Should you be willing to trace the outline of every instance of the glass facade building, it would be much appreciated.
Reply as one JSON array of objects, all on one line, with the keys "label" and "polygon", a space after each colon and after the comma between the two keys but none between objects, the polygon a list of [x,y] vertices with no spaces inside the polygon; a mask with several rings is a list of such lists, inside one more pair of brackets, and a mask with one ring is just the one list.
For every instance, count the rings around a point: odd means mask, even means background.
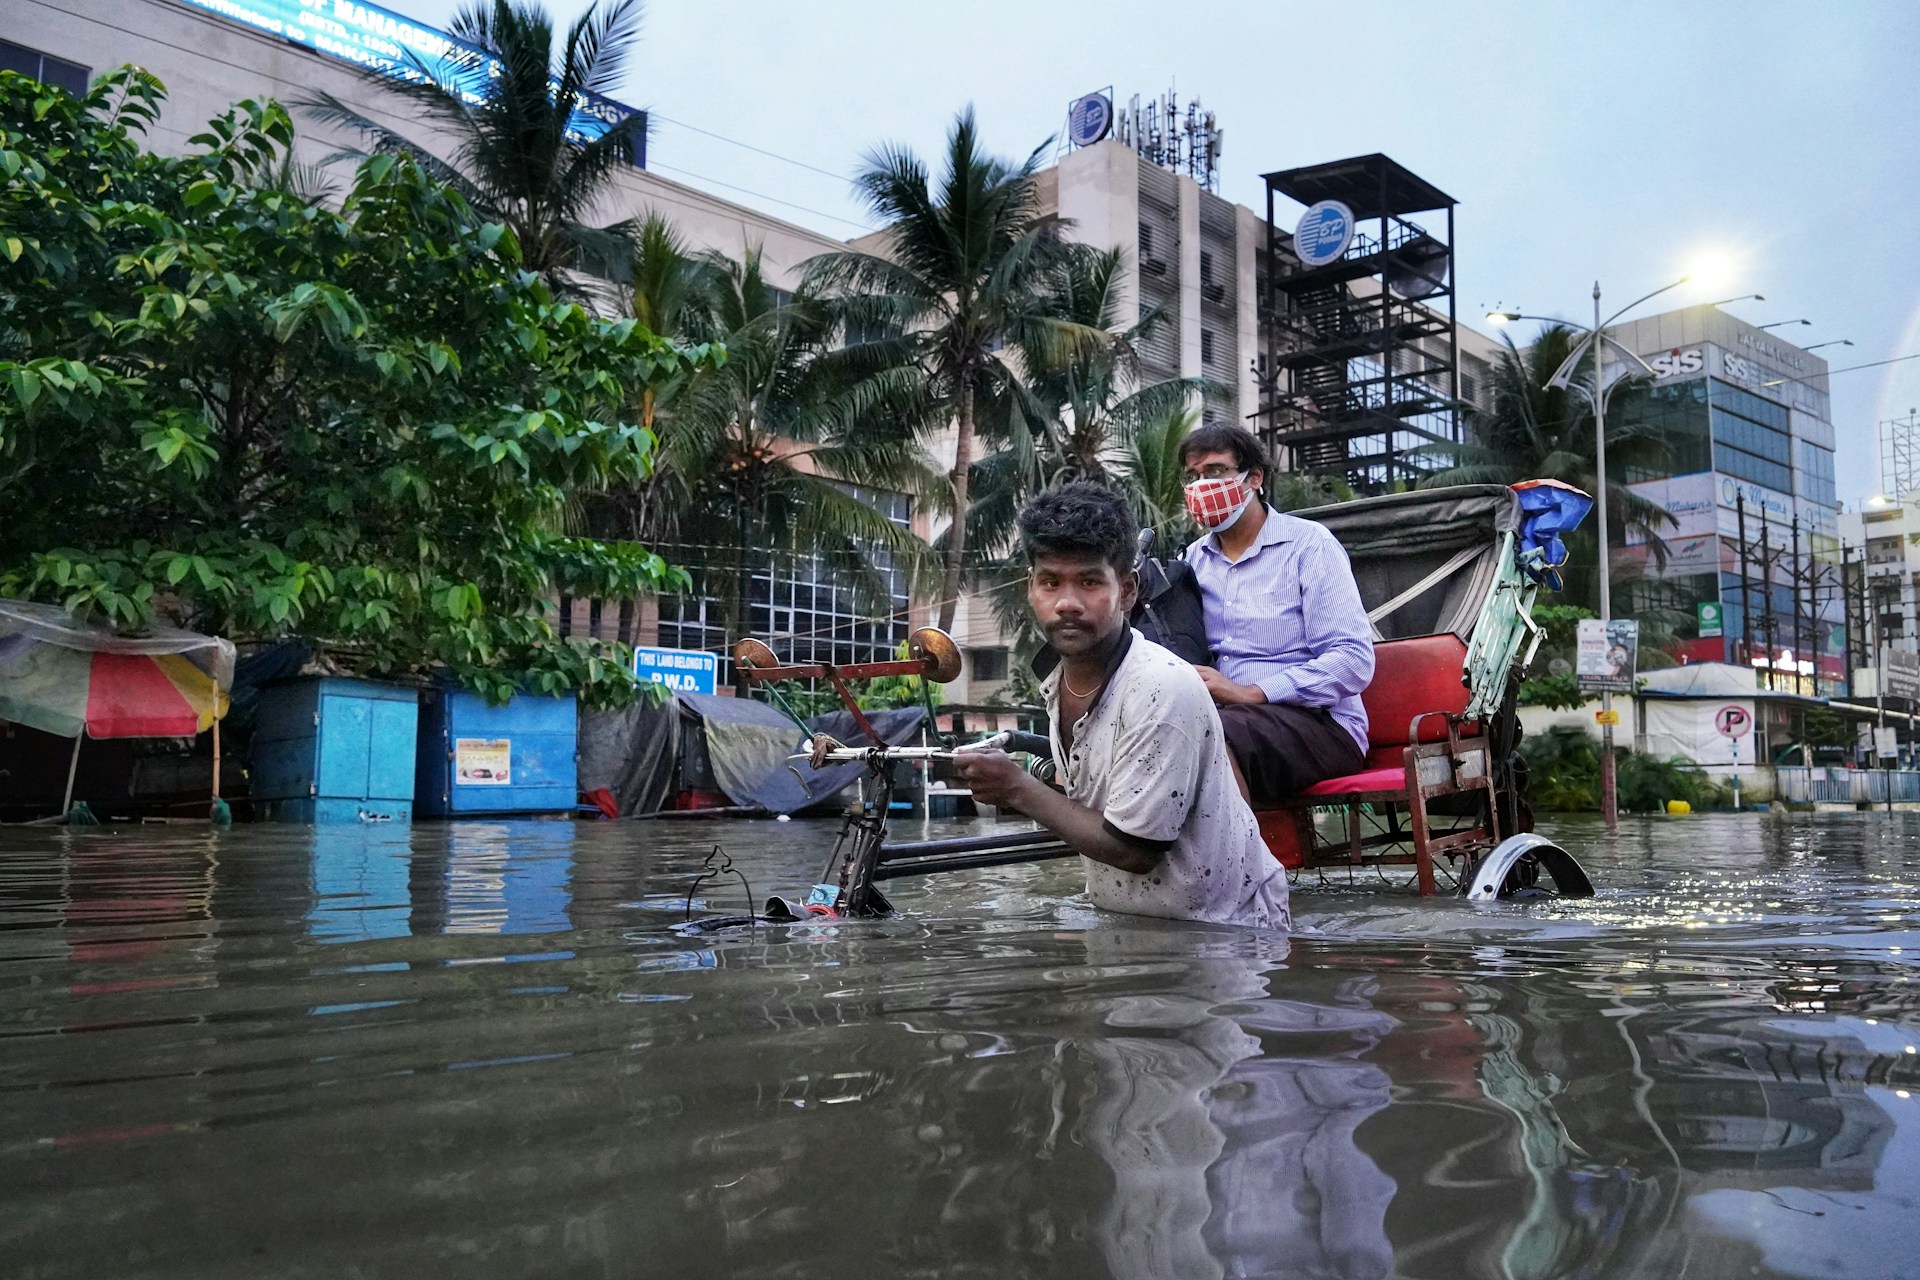
[{"label": "glass facade building", "polygon": [[1671,637],[1672,655],[1683,661],[1750,663],[1759,669],[1763,687],[1814,694],[1838,692],[1845,675],[1847,641],[1839,548],[1832,432],[1823,361],[1708,306],[1611,327],[1609,334],[1646,358],[1657,373],[1651,386],[1621,395],[1609,414],[1609,447],[1621,454],[1623,477],[1633,491],[1665,512],[1658,545],[1628,532],[1616,569],[1616,596],[1653,634]]}]

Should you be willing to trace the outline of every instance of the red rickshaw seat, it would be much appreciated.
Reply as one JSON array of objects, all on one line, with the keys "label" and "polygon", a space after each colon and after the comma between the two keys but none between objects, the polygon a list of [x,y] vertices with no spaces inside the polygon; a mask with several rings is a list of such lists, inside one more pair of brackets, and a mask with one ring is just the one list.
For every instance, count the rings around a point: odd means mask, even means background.
[{"label": "red rickshaw seat", "polygon": [[[1275,857],[1291,870],[1306,864],[1304,842],[1311,840],[1311,823],[1300,800],[1387,793],[1406,796],[1409,803],[1422,803],[1410,791],[1405,755],[1417,717],[1419,743],[1443,742],[1465,711],[1471,696],[1463,680],[1467,649],[1460,637],[1448,633],[1375,642],[1375,674],[1362,696],[1369,720],[1369,749],[1364,771],[1328,779],[1307,788],[1293,804],[1258,812],[1260,830]],[[1423,893],[1432,892],[1432,873],[1424,852],[1424,834],[1417,856]],[[1474,726],[1458,726],[1476,733]]]}]

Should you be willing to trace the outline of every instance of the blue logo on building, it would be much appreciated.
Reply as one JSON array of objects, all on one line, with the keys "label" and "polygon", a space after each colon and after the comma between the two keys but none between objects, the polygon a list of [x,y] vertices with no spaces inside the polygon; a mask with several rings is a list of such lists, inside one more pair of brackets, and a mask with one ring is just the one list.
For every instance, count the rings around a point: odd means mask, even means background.
[{"label": "blue logo on building", "polygon": [[661,683],[674,691],[714,695],[717,691],[718,657],[712,653],[671,649],[636,647],[634,651],[634,673],[637,680]]},{"label": "blue logo on building", "polygon": [[1294,250],[1301,263],[1308,267],[1323,267],[1340,259],[1351,245],[1355,231],[1355,218],[1350,208],[1338,200],[1324,200],[1314,204],[1305,211],[1296,227]]},{"label": "blue logo on building", "polygon": [[1068,138],[1073,146],[1082,147],[1094,144],[1106,137],[1113,123],[1113,110],[1109,98],[1103,93],[1091,93],[1075,100],[1069,105],[1068,124]]}]

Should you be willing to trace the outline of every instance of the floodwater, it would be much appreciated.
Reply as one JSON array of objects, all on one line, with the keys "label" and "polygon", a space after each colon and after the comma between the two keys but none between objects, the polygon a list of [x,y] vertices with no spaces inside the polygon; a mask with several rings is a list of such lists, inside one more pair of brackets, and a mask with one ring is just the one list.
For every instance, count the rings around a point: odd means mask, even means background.
[{"label": "floodwater", "polygon": [[[891,882],[899,919],[694,936],[676,932],[705,853],[719,841],[758,896],[804,889],[821,862],[832,823],[466,823],[401,830],[147,828],[0,832],[0,1272],[11,1277],[819,1276],[1920,1277],[1920,998],[1920,813],[1629,820],[1615,841],[1584,820],[1554,825],[1602,887],[1592,901],[1478,907],[1367,884],[1296,891],[1294,938],[1104,915],[1079,900],[1075,862]],[[743,911],[747,891],[731,875],[694,890],[694,910]]]}]

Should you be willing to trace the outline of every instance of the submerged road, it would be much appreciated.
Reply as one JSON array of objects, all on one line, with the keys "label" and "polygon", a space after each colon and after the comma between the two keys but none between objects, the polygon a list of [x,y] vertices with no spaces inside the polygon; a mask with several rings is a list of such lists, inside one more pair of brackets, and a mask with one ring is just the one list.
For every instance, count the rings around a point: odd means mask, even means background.
[{"label": "submerged road", "polygon": [[[0,1268],[7,1277],[670,1276],[1490,1276],[1920,1276],[1914,1205],[1920,1194],[1920,814],[1626,820],[1615,839],[1584,819],[1549,828],[1594,874],[1594,900],[1480,907],[1368,883],[1296,890],[1294,938],[1099,914],[1082,901],[1070,861],[889,883],[899,919],[697,935],[676,930],[708,849],[721,844],[758,897],[803,889],[823,860],[833,823],[457,823],[395,831],[244,827],[5,831],[0,837]],[[695,911],[744,911],[747,890],[733,877],[701,888]]]}]

